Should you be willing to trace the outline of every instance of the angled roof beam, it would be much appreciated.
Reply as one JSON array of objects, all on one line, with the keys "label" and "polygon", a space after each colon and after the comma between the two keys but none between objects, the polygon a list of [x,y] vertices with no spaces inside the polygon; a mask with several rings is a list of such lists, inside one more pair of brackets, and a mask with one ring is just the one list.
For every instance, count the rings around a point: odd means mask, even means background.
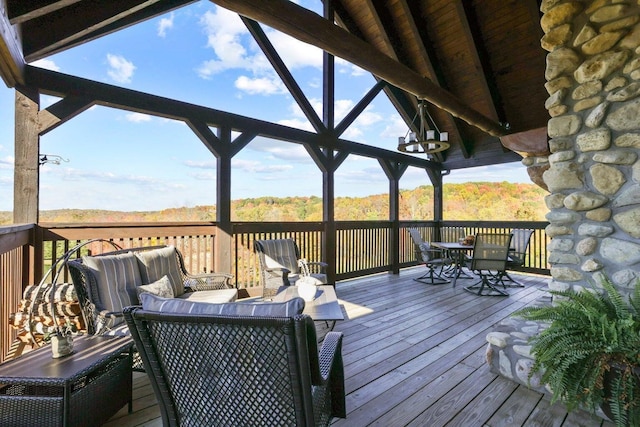
[{"label": "angled roof beam", "polygon": [[259,2],[244,0],[210,0],[218,5],[258,21],[309,44],[316,46],[334,55],[344,59],[413,94],[421,99],[425,99],[455,116],[493,136],[501,136],[508,133],[499,123],[483,115],[462,102],[452,94],[444,90],[423,76],[382,53],[368,43],[358,38],[324,18],[287,0],[273,0],[266,2]]},{"label": "angled roof beam", "polygon": [[[167,4],[158,0],[119,0],[111,2],[101,2],[100,7],[96,7],[94,2],[79,2],[45,15],[27,21],[22,24],[23,43],[25,59],[29,62],[46,56],[72,46],[80,42],[89,40],[105,33],[100,30],[117,22],[112,32],[125,26],[121,20],[158,3],[155,14],[163,13],[176,7],[188,3],[184,0]],[[137,14],[136,23],[151,17],[147,12],[141,16]],[[83,19],[79,21],[78,17],[82,15]]]},{"label": "angled roof beam", "polygon": [[347,130],[347,129],[373,100],[387,84],[384,80],[379,80],[352,109],[342,120],[335,129],[336,136],[339,136]]},{"label": "angled roof beam", "polygon": [[315,111],[290,72],[260,26],[259,22],[240,16],[243,22],[283,82],[311,124],[318,133],[326,131],[326,127]]},{"label": "angled roof beam", "polygon": [[24,74],[26,63],[22,53],[22,49],[20,43],[20,39],[14,27],[9,21],[7,17],[0,7],[0,74],[8,87],[13,87],[19,84],[24,84],[25,80]]},{"label": "angled roof beam", "polygon": [[7,9],[10,22],[15,25],[26,21],[32,19],[42,16],[78,2],[82,0],[31,0],[27,1],[23,0],[7,0]]}]

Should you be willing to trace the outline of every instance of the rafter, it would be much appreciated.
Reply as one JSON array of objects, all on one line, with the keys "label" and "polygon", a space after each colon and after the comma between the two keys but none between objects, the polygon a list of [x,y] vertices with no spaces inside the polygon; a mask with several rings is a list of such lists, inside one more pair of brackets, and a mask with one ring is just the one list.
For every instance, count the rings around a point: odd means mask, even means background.
[{"label": "rafter", "polygon": [[15,25],[51,13],[80,1],[82,0],[31,0],[27,1],[23,0],[7,0],[7,14],[11,23]]},{"label": "rafter", "polygon": [[212,0],[214,3],[240,14],[249,17],[346,60],[415,95],[430,102],[489,134],[499,136],[507,133],[501,125],[481,114],[432,82],[409,68],[382,54],[374,47],[314,13],[286,0],[272,0],[268,2],[256,2],[244,0]]}]

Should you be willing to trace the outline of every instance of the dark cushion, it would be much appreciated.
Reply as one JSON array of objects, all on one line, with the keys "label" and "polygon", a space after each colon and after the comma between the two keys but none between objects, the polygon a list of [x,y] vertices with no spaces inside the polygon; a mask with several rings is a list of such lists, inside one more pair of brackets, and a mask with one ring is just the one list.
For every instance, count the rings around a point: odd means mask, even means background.
[{"label": "dark cushion", "polygon": [[214,303],[195,302],[179,299],[162,298],[152,294],[145,293],[140,296],[142,306],[144,310],[168,313],[201,314],[237,316],[285,317],[291,317],[297,314],[301,314],[305,306],[305,301],[301,298],[297,297],[285,302],[279,303],[270,302],[242,303],[235,302],[218,304]]},{"label": "dark cushion", "polygon": [[[136,288],[142,284],[137,259],[132,253],[123,253],[125,254],[97,256],[83,256],[82,261],[92,272],[96,277],[98,296],[99,300],[102,304],[102,308],[114,312],[122,312],[123,308],[130,305],[137,304],[138,299],[137,297]],[[120,323],[124,320],[119,319],[116,324]]]}]

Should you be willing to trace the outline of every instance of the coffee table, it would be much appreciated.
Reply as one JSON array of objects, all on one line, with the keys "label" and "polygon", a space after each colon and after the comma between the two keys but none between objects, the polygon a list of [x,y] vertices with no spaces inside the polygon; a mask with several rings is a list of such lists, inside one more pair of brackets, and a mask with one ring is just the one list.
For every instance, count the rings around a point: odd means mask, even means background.
[{"label": "coffee table", "polygon": [[[305,302],[305,307],[302,313],[308,315],[315,321],[323,321],[332,322],[330,329],[332,330],[337,320],[344,320],[344,316],[336,295],[333,285],[321,285],[317,287],[316,296],[314,300],[309,302]],[[273,299],[274,302],[283,302],[299,296],[298,291],[296,286],[281,286]]]},{"label": "coffee table", "polygon": [[77,336],[74,340],[74,351],[71,355],[56,359],[52,358],[50,346],[45,346],[0,365],[0,426],[95,426],[103,424],[122,407],[127,404],[130,413],[132,409],[132,340],[128,337]]}]

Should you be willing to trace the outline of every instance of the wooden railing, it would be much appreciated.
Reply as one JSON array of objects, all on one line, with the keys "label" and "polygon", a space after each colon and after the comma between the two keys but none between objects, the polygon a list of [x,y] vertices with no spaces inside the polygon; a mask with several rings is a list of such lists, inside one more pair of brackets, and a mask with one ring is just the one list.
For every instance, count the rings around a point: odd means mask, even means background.
[{"label": "wooden railing", "polygon": [[[216,238],[219,231],[215,222],[189,223],[81,224],[48,224],[0,227],[0,313],[2,336],[0,360],[6,355],[15,335],[13,330],[8,333],[6,320],[17,308],[25,286],[31,283],[38,283],[52,263],[65,252],[79,243],[98,238],[111,240],[122,248],[170,244],[176,246],[184,256],[187,269],[192,273],[217,271]],[[483,232],[508,232],[516,228],[530,228],[534,231],[525,264],[521,271],[549,274],[546,258],[546,249],[549,239],[544,232],[547,222],[486,222],[444,221],[439,224],[433,221],[400,221],[398,228],[398,246],[394,247],[394,230],[392,221],[341,221],[336,223],[336,261],[335,265],[336,281],[381,272],[396,271],[400,268],[416,265],[413,243],[407,229],[413,227],[418,228],[425,240],[455,241],[461,236]],[[293,238],[300,247],[301,256],[312,261],[322,260],[325,223],[320,222],[292,223],[232,223],[231,264],[236,286],[258,292],[260,287],[259,264],[253,246],[256,239]],[[78,256],[114,250],[110,245],[87,246]],[[69,281],[68,271],[63,273],[63,280]]]}]

